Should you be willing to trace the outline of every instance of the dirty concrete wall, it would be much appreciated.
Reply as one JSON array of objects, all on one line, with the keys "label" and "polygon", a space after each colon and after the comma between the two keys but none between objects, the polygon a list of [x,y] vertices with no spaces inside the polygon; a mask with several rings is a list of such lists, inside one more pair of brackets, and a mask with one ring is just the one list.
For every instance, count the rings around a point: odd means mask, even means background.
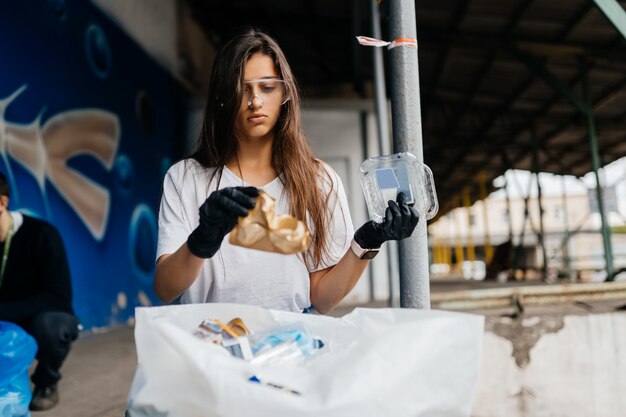
[{"label": "dirty concrete wall", "polygon": [[626,415],[626,312],[606,314],[559,316],[535,316],[513,319],[506,317],[487,317],[480,381],[474,406],[473,417],[531,417],[614,417]]},{"label": "dirty concrete wall", "polygon": [[140,45],[141,45],[148,54],[172,74],[180,74],[180,63],[178,55],[177,34],[177,0],[141,0],[137,1],[115,0],[92,0],[92,2],[104,12],[123,30]]},{"label": "dirty concrete wall", "polygon": [[216,51],[193,18],[186,2],[179,0],[90,0],[98,7],[135,41],[160,65],[165,69],[193,95],[205,96],[208,84],[210,68]]},{"label": "dirty concrete wall", "polygon": [[[362,143],[359,116],[359,106],[363,107],[363,102],[346,103],[342,106],[331,100],[321,100],[314,105],[310,104],[303,109],[302,116],[302,123],[315,155],[333,167],[341,178],[349,203],[353,224],[356,229],[369,219],[359,177],[359,168],[365,157]],[[389,299],[388,258],[388,245],[384,245],[379,255],[372,261],[351,293],[342,301],[342,305],[352,305],[370,301],[370,276],[373,282],[373,298],[378,301],[383,301]],[[380,154],[376,134],[375,115],[371,109],[367,113],[367,145],[369,156]],[[399,282],[397,276],[395,282]]]}]

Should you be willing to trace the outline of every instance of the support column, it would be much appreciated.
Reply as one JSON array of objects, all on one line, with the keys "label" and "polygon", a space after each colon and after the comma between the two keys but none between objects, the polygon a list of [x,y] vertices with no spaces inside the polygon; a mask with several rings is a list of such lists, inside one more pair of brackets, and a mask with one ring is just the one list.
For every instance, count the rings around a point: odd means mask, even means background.
[{"label": "support column", "polygon": [[542,189],[539,176],[540,170],[539,149],[535,126],[532,126],[531,131],[533,147],[533,170],[536,177],[537,185],[537,199],[539,214],[539,228],[538,239],[541,246],[542,254],[542,264],[543,279],[547,279],[547,269],[548,263],[547,252],[545,242],[545,234],[543,217],[544,213],[542,202]]},{"label": "support column", "polygon": [[[462,272],[462,264],[464,261],[464,250],[461,233],[461,222],[459,219],[460,212],[460,207],[455,215],[454,215],[456,235],[456,245],[455,249],[456,265],[458,271]],[[461,200],[459,197],[457,206],[461,207]]]},{"label": "support column", "polygon": [[[391,154],[391,143],[389,133],[389,120],[383,56],[383,50],[380,48],[371,48],[373,55],[375,103],[379,150],[382,156]],[[398,258],[398,246],[396,241],[391,241],[386,244],[387,255],[388,277],[389,294],[388,307],[397,307],[399,296],[397,292],[398,281],[398,277],[396,265]],[[377,39],[382,39],[380,23],[380,17],[377,0],[370,0],[371,24],[372,36]]]},{"label": "support column", "polygon": [[511,202],[509,190],[509,179],[508,179],[505,170],[504,178],[505,176],[504,192],[505,190],[506,201],[508,224],[509,228],[508,233],[508,239],[511,243],[512,248],[514,244],[513,241],[513,228],[512,217]]},{"label": "support column", "polygon": [[[392,115],[394,152],[410,152],[415,155],[419,162],[423,162],[423,153],[418,62],[417,49],[409,46],[400,46],[389,51],[392,87]],[[401,307],[430,309],[430,299],[427,230],[425,219],[421,219],[412,236],[399,242]],[[405,38],[416,38],[416,25],[415,4],[414,0],[396,0],[389,2],[390,22],[390,39]]]},{"label": "support column", "polygon": [[[358,46],[354,44],[353,49],[353,77],[355,91],[363,100],[366,96],[363,76],[361,70],[361,54],[362,49]],[[362,109],[359,113],[359,121],[361,144],[363,159],[369,158],[368,145],[368,112]],[[353,0],[352,5],[352,11],[353,31],[356,33],[362,33],[362,16],[367,16],[363,8],[362,0]],[[369,302],[375,301],[375,290],[373,269],[371,266],[367,268],[367,273],[369,289]]]},{"label": "support column", "polygon": [[586,114],[587,118],[589,135],[591,156],[594,174],[596,182],[596,197],[598,201],[598,207],[601,219],[601,230],[603,242],[605,258],[605,267],[607,275],[606,281],[613,281],[613,260],[610,230],[608,223],[604,206],[603,193],[599,175],[600,161],[597,138],[594,115],[589,92],[589,81],[587,64],[582,60],[581,64],[583,71],[582,87],[583,89],[583,96],[587,109]]},{"label": "support column", "polygon": [[[470,191],[469,187],[465,186],[463,190],[463,204],[465,208],[467,216],[468,233],[467,246],[468,260],[474,263],[475,259],[475,250],[472,233],[471,214],[471,208],[470,204],[471,200]],[[473,271],[473,263],[472,265],[472,273]]]},{"label": "support column", "polygon": [[574,282],[576,276],[574,272],[571,268],[571,263],[569,251],[569,242],[570,238],[569,225],[569,212],[567,202],[567,195],[566,188],[565,175],[561,176],[562,190],[563,219],[564,235],[562,243],[562,251],[564,268],[568,273],[570,282]]},{"label": "support column", "polygon": [[489,214],[487,197],[486,182],[487,181],[484,172],[481,172],[479,183],[480,191],[480,196],[483,206],[484,239],[485,259],[485,264],[488,265],[491,261],[493,257],[493,249],[490,242],[489,225]]},{"label": "support column", "polygon": [[596,5],[602,12],[605,16],[613,25],[620,34],[626,39],[626,13],[624,9],[617,0],[593,0]]}]

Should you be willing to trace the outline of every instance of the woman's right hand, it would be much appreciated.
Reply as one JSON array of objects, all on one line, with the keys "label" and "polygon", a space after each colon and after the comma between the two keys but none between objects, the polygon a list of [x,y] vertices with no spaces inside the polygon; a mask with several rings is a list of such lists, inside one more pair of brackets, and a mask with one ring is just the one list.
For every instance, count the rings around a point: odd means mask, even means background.
[{"label": "woman's right hand", "polygon": [[218,251],[223,239],[234,227],[238,223],[238,218],[246,216],[249,210],[255,207],[256,202],[254,198],[259,195],[259,190],[255,187],[228,187],[213,192],[202,205],[199,210],[199,225],[190,235],[187,241],[187,245],[192,254],[200,258],[210,258]]}]

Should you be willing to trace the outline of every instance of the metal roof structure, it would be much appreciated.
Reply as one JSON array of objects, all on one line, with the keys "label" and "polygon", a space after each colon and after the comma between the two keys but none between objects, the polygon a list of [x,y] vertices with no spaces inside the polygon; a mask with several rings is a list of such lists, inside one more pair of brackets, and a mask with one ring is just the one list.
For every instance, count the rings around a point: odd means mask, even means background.
[{"label": "metal roof structure", "polygon": [[[594,120],[602,166],[626,155],[626,40],[595,4],[601,0],[415,0],[416,11],[423,134],[424,160],[434,172],[442,214],[458,205],[462,191],[470,186],[471,202],[480,198],[479,179],[492,180],[510,168],[532,170],[535,148],[539,171],[581,176],[593,170],[589,136],[589,121]],[[233,1],[209,0],[186,0],[195,18],[217,46],[231,35],[235,28],[250,25],[267,30],[283,47],[306,97],[371,97],[373,73],[371,51],[355,42],[355,35],[371,35],[368,1],[300,0]],[[386,0],[379,4],[384,35],[389,26]],[[618,0],[623,9],[626,5],[626,0]]]}]

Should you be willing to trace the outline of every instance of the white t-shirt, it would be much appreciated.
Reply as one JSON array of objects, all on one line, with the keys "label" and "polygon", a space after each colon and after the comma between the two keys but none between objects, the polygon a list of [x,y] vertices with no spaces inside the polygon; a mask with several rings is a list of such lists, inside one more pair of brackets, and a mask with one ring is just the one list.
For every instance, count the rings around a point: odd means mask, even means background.
[{"label": "white t-shirt", "polygon": [[[227,302],[260,306],[273,309],[292,311],[300,311],[310,306],[310,272],[335,265],[348,250],[354,232],[345,192],[339,177],[328,165],[323,164],[333,184],[324,179],[322,186],[326,193],[330,193],[329,208],[332,212],[328,229],[329,255],[315,268],[304,263],[302,255],[286,255],[260,251],[232,245],[228,242],[228,234],[224,239],[218,252],[211,258],[205,260],[202,270],[189,289],[182,294],[181,303]],[[159,214],[159,227],[157,251],[157,259],[164,254],[174,253],[185,243],[189,235],[199,225],[199,208],[217,187],[218,174],[208,183],[217,168],[204,168],[195,160],[190,158],[179,162],[172,166],[166,174]],[[275,211],[277,215],[289,214],[289,199],[281,181],[278,177],[261,188],[276,200]],[[219,188],[249,185],[224,166]],[[312,223],[308,222],[309,230],[313,233]]]}]

